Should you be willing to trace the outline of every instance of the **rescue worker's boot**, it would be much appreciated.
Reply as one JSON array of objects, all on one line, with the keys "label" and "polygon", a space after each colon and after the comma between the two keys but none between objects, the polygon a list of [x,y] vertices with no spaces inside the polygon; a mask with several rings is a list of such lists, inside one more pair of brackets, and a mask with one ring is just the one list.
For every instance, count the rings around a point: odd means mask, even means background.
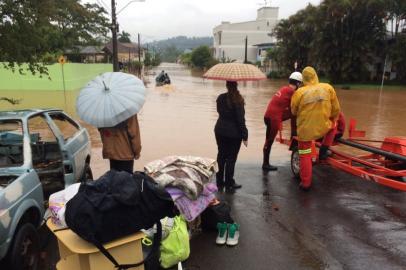
[{"label": "rescue worker's boot", "polygon": [[329,148],[329,147],[325,145],[321,145],[319,151],[319,161],[324,161],[328,158],[329,154],[328,152]]},{"label": "rescue worker's boot", "polygon": [[277,167],[270,165],[269,161],[270,155],[270,146],[269,148],[265,148],[264,146],[263,153],[263,159],[262,170],[267,171],[273,171],[277,170]]},{"label": "rescue worker's boot", "polygon": [[299,141],[299,147],[300,169],[300,176],[301,182],[299,186],[301,190],[307,191],[309,190],[312,184],[312,152],[311,148],[312,146],[312,142],[307,141],[303,142]]}]

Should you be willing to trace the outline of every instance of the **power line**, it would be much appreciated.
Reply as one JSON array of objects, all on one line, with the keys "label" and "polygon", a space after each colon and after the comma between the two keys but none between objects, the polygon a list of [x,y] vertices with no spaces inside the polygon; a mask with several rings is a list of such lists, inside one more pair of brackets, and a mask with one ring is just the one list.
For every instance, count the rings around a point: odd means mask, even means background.
[{"label": "power line", "polygon": [[103,0],[96,0],[99,5],[104,8],[107,12],[108,13],[110,14],[109,9],[109,8],[105,3]]}]

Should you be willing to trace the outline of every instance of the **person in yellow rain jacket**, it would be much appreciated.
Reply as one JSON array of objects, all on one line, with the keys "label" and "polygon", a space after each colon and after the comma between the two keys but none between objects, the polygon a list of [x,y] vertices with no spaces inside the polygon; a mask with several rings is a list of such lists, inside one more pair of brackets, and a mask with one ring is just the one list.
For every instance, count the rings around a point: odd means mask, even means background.
[{"label": "person in yellow rain jacket", "polygon": [[298,89],[291,98],[291,109],[292,115],[296,116],[297,132],[299,147],[301,188],[307,190],[311,187],[312,179],[312,170],[311,149],[312,141],[319,139],[324,137],[319,153],[319,159],[325,159],[327,156],[327,149],[333,142],[336,129],[335,124],[340,112],[340,106],[334,89],[330,84],[324,83],[319,83],[318,77],[316,71],[311,67],[306,67],[302,73],[304,86]]}]

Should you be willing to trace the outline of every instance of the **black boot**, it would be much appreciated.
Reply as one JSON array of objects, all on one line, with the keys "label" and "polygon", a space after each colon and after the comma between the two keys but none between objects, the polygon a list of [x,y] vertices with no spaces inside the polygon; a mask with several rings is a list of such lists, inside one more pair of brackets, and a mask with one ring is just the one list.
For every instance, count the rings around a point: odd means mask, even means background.
[{"label": "black boot", "polygon": [[325,145],[321,145],[319,151],[319,161],[323,161],[327,159],[329,155],[328,154],[329,147]]},{"label": "black boot", "polygon": [[241,184],[237,184],[234,179],[227,181],[226,179],[225,188],[227,193],[234,193],[236,189],[238,189],[242,187],[242,185]]},{"label": "black boot", "polygon": [[270,148],[264,148],[263,151],[263,160],[262,169],[265,171],[273,171],[277,170],[277,167],[273,166],[269,164],[270,153],[270,149],[272,148],[268,147]]},{"label": "black boot", "polygon": [[278,168],[275,166],[273,166],[269,164],[263,164],[262,167],[263,170],[266,171],[276,171]]},{"label": "black boot", "polygon": [[217,173],[216,178],[216,184],[219,192],[223,192],[224,190],[224,188],[225,184],[223,179],[221,179],[225,176],[218,174],[220,173]]}]

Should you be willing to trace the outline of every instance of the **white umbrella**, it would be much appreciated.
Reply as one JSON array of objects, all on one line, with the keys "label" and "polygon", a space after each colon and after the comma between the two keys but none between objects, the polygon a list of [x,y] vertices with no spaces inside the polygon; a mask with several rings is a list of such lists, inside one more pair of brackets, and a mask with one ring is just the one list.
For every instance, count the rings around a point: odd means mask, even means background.
[{"label": "white umbrella", "polygon": [[112,127],[120,123],[139,112],[145,101],[146,90],[143,82],[134,75],[118,72],[106,72],[91,81],[81,90],[76,102],[76,110],[81,119],[90,124],[100,128],[105,127]]}]

